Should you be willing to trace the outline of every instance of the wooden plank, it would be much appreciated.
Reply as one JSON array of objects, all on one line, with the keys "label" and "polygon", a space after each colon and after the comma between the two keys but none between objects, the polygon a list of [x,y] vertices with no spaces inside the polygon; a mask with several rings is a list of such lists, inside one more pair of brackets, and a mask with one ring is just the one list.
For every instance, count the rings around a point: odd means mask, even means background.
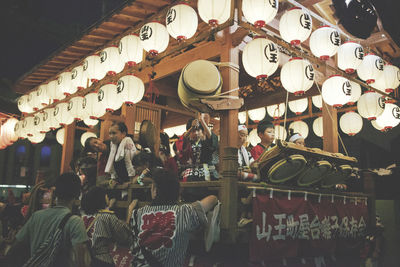
[{"label": "wooden plank", "polygon": [[125,120],[125,123],[128,129],[128,134],[134,135],[135,125],[136,107],[137,106],[129,106],[125,104],[123,104],[121,112],[121,115],[124,116]]},{"label": "wooden plank", "polygon": [[64,127],[65,132],[64,133],[64,142],[62,152],[62,157],[60,170],[60,174],[70,171],[72,171],[70,167],[70,163],[72,159],[73,155],[74,148],[75,130],[75,122],[73,122],[73,123]]},{"label": "wooden plank", "polygon": [[122,10],[119,16],[124,17],[134,17],[138,19],[143,20],[148,16],[144,14],[144,13],[132,10],[128,8],[123,10]]},{"label": "wooden plank", "polygon": [[333,106],[328,105],[323,101],[322,115],[323,121],[323,150],[330,152],[336,153],[339,152],[338,141],[338,131],[337,112],[336,108],[331,107]]}]

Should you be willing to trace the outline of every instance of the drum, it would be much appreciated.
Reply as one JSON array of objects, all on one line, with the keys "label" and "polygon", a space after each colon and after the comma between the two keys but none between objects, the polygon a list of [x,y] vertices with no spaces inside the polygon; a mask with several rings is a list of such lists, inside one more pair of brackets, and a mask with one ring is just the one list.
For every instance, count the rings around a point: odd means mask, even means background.
[{"label": "drum", "polygon": [[150,150],[154,152],[155,151],[156,135],[156,131],[154,126],[151,121],[147,120],[143,120],[140,127],[139,138],[139,144],[144,148],[150,148]]},{"label": "drum", "polygon": [[192,110],[208,113],[210,110],[208,106],[200,102],[201,97],[202,98],[213,96],[220,93],[222,86],[222,78],[220,72],[214,64],[206,60],[197,60],[190,63],[184,67],[179,78],[178,89],[178,95],[183,105]]},{"label": "drum", "polygon": [[298,176],[297,183],[299,186],[306,187],[313,185],[320,181],[323,177],[331,171],[332,167],[332,166],[328,161],[322,160],[318,160],[320,161],[309,161],[303,172]]},{"label": "drum", "polygon": [[352,171],[352,167],[349,165],[339,165],[336,169],[332,171],[322,178],[321,187],[324,188],[329,188],[334,186],[337,184],[343,183],[350,175]]},{"label": "drum", "polygon": [[286,156],[286,157],[278,161],[272,165],[268,172],[268,180],[273,183],[283,183],[290,180],[295,177],[302,172],[307,162],[303,155],[297,154]]}]

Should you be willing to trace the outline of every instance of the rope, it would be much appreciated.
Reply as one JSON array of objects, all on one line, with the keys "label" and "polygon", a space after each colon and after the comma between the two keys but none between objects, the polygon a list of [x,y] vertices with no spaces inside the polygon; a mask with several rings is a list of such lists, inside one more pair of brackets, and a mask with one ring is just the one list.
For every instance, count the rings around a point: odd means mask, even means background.
[{"label": "rope", "polygon": [[288,106],[288,100],[289,92],[287,91],[286,97],[285,108],[284,123],[284,128],[286,129],[287,114]]}]

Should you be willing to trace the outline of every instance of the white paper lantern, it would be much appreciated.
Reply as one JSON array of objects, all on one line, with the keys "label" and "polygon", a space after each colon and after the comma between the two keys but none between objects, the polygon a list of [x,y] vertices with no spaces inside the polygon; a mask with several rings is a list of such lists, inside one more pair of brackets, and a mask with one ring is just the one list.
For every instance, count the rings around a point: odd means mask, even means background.
[{"label": "white paper lantern", "polygon": [[132,105],[137,103],[141,101],[144,95],[145,89],[145,87],[143,81],[139,78],[132,74],[128,74],[128,75],[121,77],[117,84],[117,90],[120,95],[121,100],[125,103],[129,105]]},{"label": "white paper lantern", "polygon": [[75,87],[77,90],[82,90],[87,87],[87,83],[88,77],[86,76],[87,72],[84,72],[83,67],[84,69],[83,65],[80,65],[76,67],[71,71],[71,87],[72,85],[74,91]]},{"label": "white paper lantern", "polygon": [[371,123],[374,128],[378,130],[383,132],[385,131],[384,127],[381,126],[376,123],[376,120],[371,120]]},{"label": "white paper lantern", "polygon": [[315,119],[313,123],[313,130],[316,136],[321,137],[322,139],[323,135],[323,118],[321,117],[319,117]]},{"label": "white paper lantern", "polygon": [[55,106],[54,115],[55,120],[58,122],[59,126],[63,126],[71,124],[74,120],[75,119],[71,116],[70,109],[73,107],[68,103],[70,102],[64,102],[60,103]]},{"label": "white paper lantern", "polygon": [[248,22],[254,25],[259,28],[264,27],[268,23],[273,20],[277,13],[279,4],[278,0],[242,0],[242,11],[244,16]]},{"label": "white paper lantern", "polygon": [[39,115],[41,119],[41,122],[38,128],[38,131],[41,133],[45,133],[51,130],[50,118],[51,114],[49,114],[49,109],[44,109],[46,110],[41,111]]},{"label": "white paper lantern", "polygon": [[143,57],[143,48],[138,35],[136,34],[130,34],[120,39],[119,44],[119,51],[121,58],[121,60],[125,63],[127,63],[129,67],[135,66],[135,65],[140,63],[142,61]]},{"label": "white paper lantern", "polygon": [[310,15],[307,11],[302,9],[298,7],[294,7],[285,12],[282,16],[279,23],[279,29],[282,39],[289,43],[293,45],[298,45],[302,42],[308,39],[312,31],[312,19]]},{"label": "white paper lantern", "polygon": [[353,111],[350,111],[343,114],[340,119],[339,124],[342,131],[350,136],[353,136],[360,132],[363,126],[363,121],[361,116],[357,113]]},{"label": "white paper lantern", "polygon": [[248,115],[251,120],[255,122],[258,122],[265,118],[266,113],[266,109],[264,107],[260,107],[262,108],[259,108],[251,110],[248,111]]},{"label": "white paper lantern", "polygon": [[84,77],[87,77],[92,82],[97,82],[105,77],[106,73],[105,69],[101,63],[101,59],[99,55],[96,54],[88,56],[84,61],[83,64],[83,73]]},{"label": "white paper lantern", "polygon": [[325,103],[334,107],[340,107],[350,101],[351,97],[351,85],[349,80],[339,75],[334,75],[325,80],[322,86],[322,97]]},{"label": "white paper lantern", "polygon": [[198,0],[197,4],[198,3],[197,7],[200,18],[205,22],[214,27],[216,26],[224,23],[229,19],[231,10],[231,0]]},{"label": "white paper lantern", "polygon": [[357,108],[358,112],[362,117],[367,119],[370,120],[374,120],[383,113],[385,106],[385,100],[380,94],[373,91],[368,91],[361,95],[357,103]]},{"label": "white paper lantern", "polygon": [[168,46],[169,42],[169,35],[166,27],[159,22],[150,22],[141,27],[139,37],[140,35],[140,40],[143,48],[153,56],[155,56],[165,51]]},{"label": "white paper lantern", "polygon": [[86,140],[91,137],[97,138],[97,135],[95,133],[91,132],[86,132],[82,134],[81,137],[80,142],[81,140],[81,144],[84,148]]},{"label": "white paper lantern", "polygon": [[23,120],[21,120],[17,122],[14,128],[14,132],[18,139],[23,139],[22,132],[22,128]]},{"label": "white paper lantern", "polygon": [[253,147],[257,145],[257,144],[261,142],[261,140],[259,136],[258,137],[257,129],[254,129],[250,131],[248,138],[248,140]]},{"label": "white paper lantern", "polygon": [[274,119],[277,119],[281,117],[285,114],[285,103],[282,103],[278,104],[267,106],[267,111],[268,115]]},{"label": "white paper lantern", "polygon": [[301,99],[290,101],[288,103],[289,109],[297,115],[299,115],[301,114],[307,109],[308,105],[308,100],[307,98],[303,98]]},{"label": "white paper lantern", "polygon": [[28,96],[28,100],[30,101],[29,105],[33,108],[34,111],[37,111],[40,107],[41,109],[41,104],[40,99],[39,99],[37,90],[33,90],[35,91],[30,92]]},{"label": "white paper lantern", "polygon": [[111,46],[106,48],[100,52],[100,59],[102,67],[106,73],[110,76],[114,76],[118,73],[119,73],[123,70],[125,65],[121,58],[119,51],[117,46]]},{"label": "white paper lantern", "polygon": [[167,30],[171,36],[179,41],[183,41],[192,37],[193,37],[197,30],[198,22],[197,14],[195,10],[189,5],[185,3],[181,3],[170,8],[167,13],[166,20],[166,26]]},{"label": "white paper lantern", "polygon": [[56,135],[56,139],[59,144],[62,145],[64,144],[65,129],[64,128],[60,128],[57,132]]},{"label": "white paper lantern", "polygon": [[122,106],[123,102],[122,96],[119,94],[123,91],[119,91],[116,83],[109,83],[107,84],[102,86],[98,92],[98,99],[101,105],[105,107],[107,112],[112,112],[119,109]]},{"label": "white paper lantern", "polygon": [[360,44],[350,41],[348,41],[339,46],[337,60],[338,68],[345,71],[345,72],[350,74],[355,72],[355,71],[362,62],[364,56],[364,52],[363,48]]},{"label": "white paper lantern", "polygon": [[298,120],[293,122],[289,125],[289,129],[293,129],[294,134],[295,133],[299,133],[305,140],[307,138],[309,133],[309,129],[308,125],[304,121]]},{"label": "white paper lantern", "polygon": [[28,140],[33,144],[37,144],[42,142],[45,138],[46,134],[37,132],[33,135],[28,137]]},{"label": "white paper lantern", "polygon": [[364,81],[368,84],[372,84],[383,74],[384,64],[383,60],[380,57],[373,54],[367,54],[363,59],[360,65],[358,66],[357,70],[357,74],[360,79]]},{"label": "white paper lantern", "polygon": [[328,26],[324,26],[312,32],[310,39],[310,47],[312,54],[318,57],[322,60],[328,60],[331,56],[335,55],[341,43],[339,32],[335,29]]},{"label": "white paper lantern", "polygon": [[51,102],[51,97],[48,95],[47,90],[47,83],[44,83],[39,86],[37,91],[37,95],[39,99],[41,107],[43,107],[49,105]]},{"label": "white paper lantern", "polygon": [[19,110],[23,113],[27,113],[31,112],[31,110],[27,103],[28,95],[22,95],[22,96],[18,98],[17,105]]},{"label": "white paper lantern", "polygon": [[[245,124],[246,122],[246,111],[241,111],[243,112],[239,112],[238,115],[238,119],[240,124]],[[264,109],[264,118],[265,116],[265,107]]]},{"label": "white paper lantern", "polygon": [[316,107],[320,109],[322,109],[322,97],[321,95],[317,95],[312,97],[312,102],[314,105]]},{"label": "white paper lantern", "polygon": [[384,128],[384,130],[389,130],[397,126],[400,122],[400,108],[396,105],[392,103],[386,101],[384,110],[382,114],[376,118],[376,122],[379,126]]},{"label": "white paper lantern", "polygon": [[86,119],[83,119],[84,124],[90,127],[92,127],[98,124],[99,121],[96,119],[96,120],[88,118],[84,118]]},{"label": "white paper lantern", "polygon": [[287,132],[285,128],[283,126],[279,125],[275,125],[274,127],[275,139],[286,140],[287,136]]},{"label": "white paper lantern", "polygon": [[258,79],[264,79],[268,77],[274,73],[277,69],[279,65],[279,51],[277,45],[270,41],[265,38],[257,37],[251,41],[245,46],[243,51],[242,56],[243,65],[246,71],[249,75]]},{"label": "white paper lantern", "polygon": [[399,68],[390,64],[385,64],[383,71],[383,74],[378,78],[375,81],[372,85],[375,88],[383,92],[387,93],[391,93],[399,86],[400,82],[400,73]]},{"label": "white paper lantern", "polygon": [[58,81],[59,80],[54,80],[49,82],[46,89],[47,93],[47,94],[51,100],[52,103],[57,102],[65,98],[65,96],[62,91],[59,90]]},{"label": "white paper lantern", "polygon": [[361,95],[362,89],[361,91],[361,86],[357,83],[350,80],[349,81],[351,85],[351,97],[348,103],[346,104],[350,105],[354,105],[359,99]]},{"label": "white paper lantern", "polygon": [[21,124],[21,128],[19,132],[20,134],[20,139],[24,139],[28,137],[27,133],[27,129],[28,121],[25,119],[24,119],[20,122],[22,122]]},{"label": "white paper lantern", "polygon": [[29,116],[25,117],[23,126],[25,129],[24,128],[27,137],[31,136],[35,133],[34,124],[34,116],[30,115],[32,116]]},{"label": "white paper lantern", "polygon": [[34,132],[43,133],[41,132],[43,128],[43,117],[41,113],[36,113],[34,116]]},{"label": "white paper lantern", "polygon": [[55,129],[60,127],[58,120],[56,118],[58,114],[59,110],[59,108],[57,109],[54,107],[47,109],[49,118],[48,119],[48,126],[50,129],[51,130],[55,130]]},{"label": "white paper lantern", "polygon": [[86,101],[84,97],[82,96],[76,96],[72,98],[71,98],[68,104],[69,104],[69,108],[70,116],[71,116],[77,121],[82,120],[86,117],[85,116],[83,109],[84,101]]},{"label": "white paper lantern", "polygon": [[64,72],[58,77],[57,82],[59,90],[66,96],[68,96],[76,92],[77,91],[77,87],[73,87],[72,84],[72,73],[69,71],[65,72]]},{"label": "white paper lantern", "polygon": [[87,114],[89,114],[89,118],[93,120],[96,120],[101,117],[106,113],[106,109],[102,102],[99,101],[98,94],[97,92],[92,92],[94,93],[90,93],[85,96],[86,100],[86,106]]},{"label": "white paper lantern", "polygon": [[14,118],[10,118],[1,126],[2,128],[2,135],[4,139],[5,143],[6,143],[9,145],[10,145],[19,139],[15,132],[15,127],[18,122],[18,120]]},{"label": "white paper lantern", "polygon": [[311,88],[314,82],[314,70],[312,65],[306,60],[299,57],[293,57],[286,63],[282,66],[280,76],[282,85],[287,91],[296,95],[301,95],[305,92]]}]

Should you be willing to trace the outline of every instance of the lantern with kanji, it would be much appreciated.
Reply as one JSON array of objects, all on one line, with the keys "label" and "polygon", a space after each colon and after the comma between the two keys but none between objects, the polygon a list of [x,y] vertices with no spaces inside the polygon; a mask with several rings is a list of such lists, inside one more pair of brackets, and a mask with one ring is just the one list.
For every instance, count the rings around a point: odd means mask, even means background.
[{"label": "lantern with kanji", "polygon": [[351,85],[351,97],[348,103],[346,104],[350,105],[354,105],[359,99],[361,95],[361,86],[357,83],[350,80],[349,81]]},{"label": "lantern with kanji", "polygon": [[71,115],[70,111],[72,107],[73,106],[68,103],[70,102],[63,102],[56,105],[54,111],[54,117],[57,122],[58,122],[59,126],[63,126],[71,124],[74,120],[74,119]]},{"label": "lantern with kanji", "polygon": [[43,83],[45,84],[42,84],[38,87],[37,94],[40,104],[41,107],[49,105],[51,101],[50,97],[47,93],[47,83]]},{"label": "lantern with kanji", "polygon": [[132,74],[128,74],[128,75],[121,77],[117,85],[117,91],[120,95],[121,100],[125,103],[129,105],[132,105],[137,103],[141,101],[144,95],[145,89],[143,81],[139,78]]},{"label": "lantern with kanji", "polygon": [[106,109],[101,100],[102,100],[104,96],[105,95],[101,95],[101,99],[100,101],[99,97],[97,92],[94,92],[90,93],[85,96],[86,100],[86,109],[90,119],[95,120],[96,120],[101,117],[106,113]]},{"label": "lantern with kanji", "polygon": [[353,136],[360,132],[363,126],[363,121],[361,116],[357,113],[353,111],[351,111],[344,113],[341,117],[339,123],[341,129],[344,133],[350,135],[348,136]]},{"label": "lantern with kanji", "polygon": [[21,120],[17,122],[14,127],[14,132],[15,136],[19,139],[23,139],[22,134],[22,128],[23,120]]},{"label": "lantern with kanji", "polygon": [[22,96],[18,98],[17,105],[19,110],[23,113],[28,113],[32,111],[30,107],[29,107],[27,103],[28,95],[22,95]]},{"label": "lantern with kanji", "polygon": [[293,57],[286,63],[282,66],[280,76],[282,85],[287,91],[296,95],[301,95],[305,92],[311,88],[314,82],[314,70],[312,65],[306,60],[299,57]]},{"label": "lantern with kanji", "polygon": [[127,63],[129,67],[135,66],[135,65],[140,63],[142,61],[143,57],[143,49],[139,36],[136,34],[130,34],[126,36],[125,36],[120,40],[119,45],[119,51],[121,58],[121,60],[125,63]]},{"label": "lantern with kanji", "polygon": [[243,65],[246,71],[249,75],[258,79],[264,79],[268,77],[274,73],[277,69],[279,65],[279,51],[277,45],[263,37],[257,37],[251,41],[245,46],[243,51],[242,56]]},{"label": "lantern with kanji", "polygon": [[315,119],[313,123],[313,130],[316,136],[321,137],[323,137],[323,118],[321,117],[319,117]]},{"label": "lantern with kanji", "polygon": [[66,72],[61,73],[57,80],[58,91],[59,89],[63,95],[68,96],[76,92],[77,91],[77,87],[73,87],[72,84],[72,74],[70,71],[66,71]]},{"label": "lantern with kanji", "polygon": [[308,105],[308,100],[307,98],[303,98],[301,99],[293,100],[288,102],[289,109],[297,115],[299,115],[301,114],[307,109]]},{"label": "lantern with kanji", "polygon": [[166,27],[168,32],[171,36],[179,41],[183,41],[192,37],[193,37],[197,30],[198,22],[197,14],[193,8],[189,5],[185,3],[181,3],[170,8],[167,13],[166,18]]},{"label": "lantern with kanji", "polygon": [[248,111],[248,115],[251,120],[255,122],[258,122],[265,118],[266,112],[266,111],[264,107],[260,107],[262,108],[253,109]]},{"label": "lantern with kanji", "polygon": [[338,55],[337,60],[338,68],[345,71],[347,73],[354,73],[355,71],[362,62],[364,55],[363,47],[359,44],[351,41],[348,41],[339,46],[339,48],[337,54]]},{"label": "lantern with kanji", "polygon": [[275,139],[286,140],[287,136],[287,132],[285,128],[283,126],[279,125],[275,125],[274,128],[274,133]]},{"label": "lantern with kanji", "polygon": [[309,129],[308,124],[301,120],[300,120],[292,122],[289,126],[289,129],[293,129],[293,133],[299,133],[304,139],[308,137],[309,131]]},{"label": "lantern with kanji", "polygon": [[97,135],[95,133],[91,132],[86,132],[82,134],[81,137],[80,142],[81,140],[81,144],[84,148],[86,140],[89,138],[94,137],[92,138],[97,138]]},{"label": "lantern with kanji", "polygon": [[399,86],[400,82],[400,73],[399,68],[390,64],[385,64],[383,71],[383,73],[380,77],[375,80],[375,83],[372,84],[373,87],[383,92],[390,93],[391,93]]},{"label": "lantern with kanji", "polygon": [[257,144],[261,142],[261,140],[259,136],[258,137],[257,129],[254,129],[250,131],[248,138],[248,140],[253,147],[256,146],[257,146]]},{"label": "lantern with kanji", "polygon": [[312,97],[312,101],[313,105],[319,109],[322,109],[322,105],[323,105],[322,101],[322,97],[321,95],[317,95]]},{"label": "lantern with kanji", "polygon": [[41,122],[38,128],[40,133],[45,133],[51,130],[50,118],[49,109],[44,109],[46,110],[41,111],[39,115],[41,119]]},{"label": "lantern with kanji", "polygon": [[86,77],[92,82],[97,82],[105,77],[106,73],[106,72],[101,62],[101,59],[99,55],[95,54],[94,54],[92,55],[91,55],[86,58],[85,59],[83,63],[83,73],[84,77]]},{"label": "lantern with kanji", "polygon": [[395,104],[390,102],[386,102],[384,110],[382,114],[376,118],[376,122],[379,126],[384,128],[384,130],[389,130],[397,126],[400,122],[400,108],[396,105]]},{"label": "lantern with kanji", "polygon": [[335,55],[341,43],[339,32],[335,29],[331,27],[327,26],[323,26],[312,33],[310,39],[310,47],[312,54],[318,57],[322,60],[328,60],[331,56]]},{"label": "lantern with kanji", "polygon": [[199,14],[200,18],[205,22],[214,27],[218,25],[222,24],[228,20],[230,16],[231,8],[231,0],[198,0],[197,5],[198,3],[197,7]]},{"label": "lantern with kanji", "polygon": [[107,75],[111,76],[115,76],[116,74],[121,72],[124,68],[125,64],[124,63],[121,59],[121,57],[117,46],[111,46],[106,48],[100,52],[100,59],[102,68],[103,68]]},{"label": "lantern with kanji", "polygon": [[242,0],[242,11],[244,16],[248,22],[254,25],[259,28],[264,27],[268,23],[273,20],[277,13],[279,5],[279,0]]},{"label": "lantern with kanji", "polygon": [[285,12],[280,19],[279,25],[279,29],[282,39],[289,43],[293,45],[298,45],[309,37],[312,31],[312,19],[309,13],[305,10],[298,7],[294,7]]},{"label": "lantern with kanji", "polygon": [[61,90],[59,90],[58,81],[57,79],[49,82],[46,89],[47,90],[47,94],[51,100],[52,103],[57,102],[62,99],[66,97],[65,96]]},{"label": "lantern with kanji", "polygon": [[41,108],[41,102],[39,98],[37,90],[32,91],[28,96],[28,99],[30,99],[30,104],[35,112],[36,111],[40,108]]},{"label": "lantern with kanji", "polygon": [[144,49],[148,52],[153,56],[155,56],[162,52],[164,52],[168,46],[169,40],[169,35],[166,27],[159,22],[150,22],[141,27],[139,35],[141,43]]},{"label": "lantern with kanji", "polygon": [[84,119],[85,118],[83,108],[83,102],[86,101],[84,97],[85,96],[76,96],[72,98],[71,98],[69,102],[70,114],[74,119],[74,120],[79,121]]},{"label": "lantern with kanji", "polygon": [[98,98],[100,103],[105,107],[107,112],[112,112],[119,109],[122,105],[123,101],[123,99],[121,95],[122,90],[118,90],[117,84],[115,83],[109,83],[107,84],[102,86],[98,92]]},{"label": "lantern with kanji", "polygon": [[87,72],[84,72],[84,66],[82,65],[80,65],[71,70],[71,85],[72,87],[77,89],[78,90],[82,90],[87,87],[87,81],[88,77],[86,76]]},{"label": "lantern with kanji", "polygon": [[2,135],[4,142],[8,145],[10,145],[19,139],[15,132],[15,127],[18,122],[18,120],[14,118],[10,118],[1,126],[2,128]]},{"label": "lantern with kanji", "polygon": [[34,126],[34,116],[30,115],[30,116],[25,117],[23,127],[25,132],[28,137],[33,135],[35,131]]},{"label": "lantern with kanji", "polygon": [[56,139],[59,144],[62,145],[64,144],[65,129],[64,128],[60,128],[57,132],[56,135]]},{"label": "lantern with kanji", "polygon": [[361,63],[358,67],[357,70],[357,74],[360,79],[364,81],[368,84],[372,84],[383,74],[384,64],[383,60],[380,57],[373,54],[366,54]]},{"label": "lantern with kanji", "polygon": [[285,112],[285,103],[279,103],[281,104],[276,104],[268,106],[266,107],[268,115],[274,119],[277,119],[283,116]]},{"label": "lantern with kanji", "polygon": [[357,108],[358,112],[363,118],[367,118],[369,120],[374,120],[383,113],[385,106],[385,99],[380,94],[373,91],[368,91],[361,95],[357,103]]},{"label": "lantern with kanji", "polygon": [[340,107],[350,101],[351,97],[351,85],[349,80],[339,75],[334,75],[325,80],[322,86],[322,97],[325,103],[334,107]]},{"label": "lantern with kanji", "polygon": [[[240,124],[245,124],[246,122],[246,111],[241,111],[243,112],[239,112],[238,115],[238,119]],[[265,112],[265,107],[264,109],[264,114]],[[265,118],[265,113],[264,116]]]}]

